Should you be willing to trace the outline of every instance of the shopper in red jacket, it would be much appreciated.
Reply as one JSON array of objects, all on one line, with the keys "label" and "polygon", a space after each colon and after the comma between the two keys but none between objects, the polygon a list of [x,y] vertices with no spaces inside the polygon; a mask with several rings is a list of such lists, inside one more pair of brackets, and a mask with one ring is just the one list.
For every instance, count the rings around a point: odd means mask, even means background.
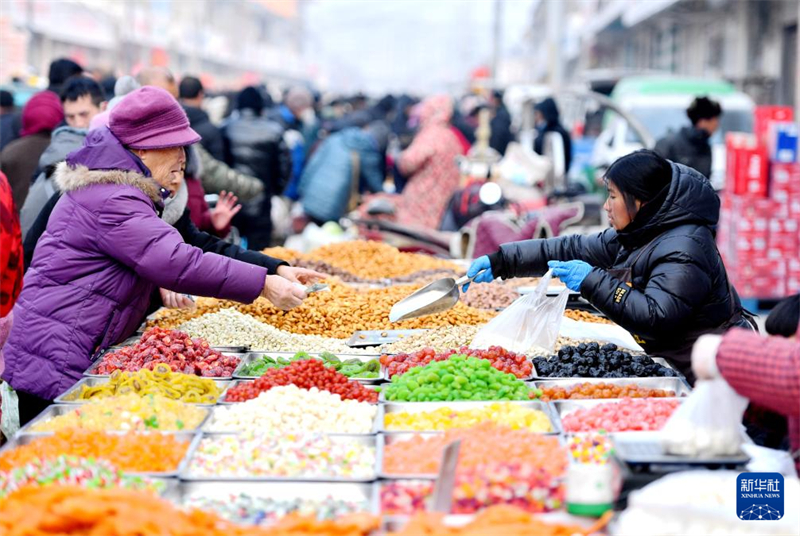
[{"label": "shopper in red jacket", "polygon": [[700,337],[693,348],[692,366],[697,379],[709,379],[721,377],[738,393],[759,405],[786,416],[788,421],[791,452],[797,469],[800,474],[800,341],[775,337],[765,338],[751,331],[735,329],[723,335],[707,335]]}]

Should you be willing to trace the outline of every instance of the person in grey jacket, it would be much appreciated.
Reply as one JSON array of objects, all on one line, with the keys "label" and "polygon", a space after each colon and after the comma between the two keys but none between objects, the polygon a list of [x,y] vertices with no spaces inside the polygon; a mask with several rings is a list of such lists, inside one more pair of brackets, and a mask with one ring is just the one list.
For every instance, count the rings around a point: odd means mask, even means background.
[{"label": "person in grey jacket", "polygon": [[42,171],[37,177],[30,189],[24,204],[20,210],[20,223],[23,241],[33,224],[48,201],[57,191],[55,183],[52,177],[57,164],[65,159],[69,153],[80,148],[87,134],[87,130],[65,126],[56,129],[51,136],[51,143],[39,159],[39,167]]}]

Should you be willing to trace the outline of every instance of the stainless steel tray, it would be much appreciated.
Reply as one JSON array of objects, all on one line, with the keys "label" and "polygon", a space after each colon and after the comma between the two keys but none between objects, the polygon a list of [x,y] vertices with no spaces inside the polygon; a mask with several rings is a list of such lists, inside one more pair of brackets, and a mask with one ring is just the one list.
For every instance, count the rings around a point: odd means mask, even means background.
[{"label": "stainless steel tray", "polygon": [[[531,361],[532,367],[531,374],[525,377],[517,378],[522,381],[528,382],[538,378],[535,367],[532,362],[533,357],[523,354],[530,363]],[[381,370],[383,374],[383,378],[385,382],[391,382],[393,378],[389,376],[388,367],[381,366]],[[380,354],[380,358],[384,355],[391,356],[399,354],[387,354],[383,353],[385,354]],[[452,355],[458,355],[458,351],[456,350]],[[417,367],[413,367],[406,371],[407,372]],[[426,366],[424,365],[418,365],[421,366]]]},{"label": "stainless steel tray", "polygon": [[194,481],[182,481],[170,488],[163,496],[177,505],[187,505],[192,497],[199,497],[224,500],[240,494],[288,501],[298,499],[324,500],[329,497],[348,501],[364,503],[367,507],[366,512],[376,515],[380,513],[379,491],[377,483],[335,482],[296,482],[264,481],[260,482],[248,481],[209,481],[198,480]]},{"label": "stainless steel tray", "polygon": [[[414,433],[414,430],[387,430],[385,424],[385,415],[402,412],[417,413],[432,411],[442,408],[450,408],[454,410],[465,410],[484,407],[496,403],[504,403],[503,401],[495,402],[465,401],[455,401],[453,402],[409,402],[405,403],[393,402],[388,402],[382,405],[383,409],[383,417],[381,421],[381,432],[392,433]],[[541,410],[548,418],[552,428],[551,432],[544,432],[547,435],[560,433],[559,419],[550,404],[536,400],[529,401],[510,401],[510,403],[529,409]],[[424,430],[429,432],[443,433],[438,430]]]},{"label": "stainless steel tray", "polygon": [[[386,399],[385,388],[390,384],[383,384],[381,387],[383,388],[379,395],[379,402],[383,404],[396,403],[421,404],[427,403],[429,402],[424,402],[408,401],[404,402],[388,400]],[[494,402],[526,402],[526,400],[496,400],[476,401],[472,401],[460,400],[458,401],[453,401],[454,403],[473,402],[491,403]],[[440,401],[446,404],[450,401]],[[527,384],[530,382],[524,382]],[[439,402],[438,400],[433,402]]]},{"label": "stainless steel tray", "polygon": [[[337,435],[352,436],[372,436],[378,433],[383,423],[384,413],[384,409],[383,405],[379,404],[375,406],[376,408],[376,414],[370,432],[362,434],[333,432],[323,432],[333,436]],[[208,435],[219,434],[241,433],[244,430],[216,430],[210,429],[214,422],[215,414],[223,408],[236,405],[236,403],[228,403],[228,404],[217,406],[211,410],[211,414],[202,427],[202,431]],[[304,430],[295,430],[299,432]]]},{"label": "stainless steel tray", "polygon": [[384,468],[385,447],[396,442],[406,441],[417,435],[424,437],[432,437],[440,434],[440,432],[381,432],[377,437],[378,449],[381,453],[379,461],[378,472],[378,478],[388,480],[406,480],[410,479],[419,480],[435,480],[438,475],[434,473],[428,474],[401,474],[387,473]]},{"label": "stainless steel tray", "polygon": [[[559,428],[565,434],[577,434],[586,432],[570,432],[565,430],[562,420],[564,417],[581,409],[589,409],[597,406],[601,404],[612,404],[619,403],[621,399],[595,399],[591,400],[559,400],[550,403],[553,407],[559,419]],[[650,399],[636,399],[639,400],[656,400],[661,401],[676,400],[682,404],[685,398],[652,398]],[[629,431],[625,432],[609,432],[617,435],[622,434],[640,434],[644,431]]]},{"label": "stainless steel tray", "polygon": [[181,481],[233,481],[256,482],[374,482],[377,478],[378,470],[382,465],[382,449],[378,448],[377,441],[378,436],[354,435],[331,435],[331,440],[336,442],[357,443],[375,448],[375,467],[374,474],[351,478],[331,476],[303,477],[258,476],[223,475],[213,476],[196,475],[191,472],[191,461],[194,457],[196,451],[204,440],[213,440],[222,436],[222,434],[208,434],[202,433],[200,441],[194,442],[189,454],[189,460],[180,474]]},{"label": "stainless steel tray", "polygon": [[[84,372],[84,376],[94,378],[108,378],[111,374],[99,374],[95,371],[99,368],[103,356],[114,351],[111,349],[107,349],[101,353],[89,368]],[[243,354],[237,353],[220,352],[224,355],[236,357],[238,361],[241,361]],[[224,377],[207,377],[208,379],[217,380],[231,380],[234,376],[228,376]]]},{"label": "stainless steel tray", "polygon": [[595,384],[604,383],[619,386],[623,386],[635,384],[644,388],[653,389],[659,389],[671,391],[675,392],[675,397],[683,397],[688,396],[691,392],[691,388],[684,378],[666,377],[647,377],[643,378],[581,378],[559,379],[549,379],[537,380],[530,382],[531,387],[540,389],[544,387],[554,388],[555,387],[568,388],[585,383]]},{"label": "stainless steel tray", "polygon": [[[138,472],[126,471],[126,474],[168,479],[169,478],[177,478],[188,462],[191,453],[196,445],[199,441],[201,436],[193,432],[176,432],[172,434],[176,439],[189,441],[189,445],[186,453],[176,469],[177,470],[162,472],[152,471]],[[17,447],[25,445],[32,441],[50,435],[54,435],[51,433],[25,433],[21,431],[0,450],[0,454]],[[168,487],[165,494],[171,491],[171,486]],[[148,432],[151,433],[159,433],[157,432]]]},{"label": "stainless steel tray", "polygon": [[378,346],[395,342],[412,335],[426,331],[421,329],[410,329],[406,330],[378,330],[356,331],[350,339],[345,343],[351,347],[361,347]]},{"label": "stainless steel tray", "polygon": [[[290,358],[294,357],[299,352],[248,352],[243,358],[233,373],[233,379],[254,379],[259,376],[251,376],[243,374],[243,369],[255,361],[259,360],[262,356]],[[356,359],[363,362],[367,362],[373,359],[379,361],[380,354],[369,355],[367,354],[333,354],[343,361],[351,359]],[[374,378],[350,377],[350,379],[358,381],[365,384],[373,384],[380,383],[385,378],[385,371],[383,365],[379,365],[378,377]],[[307,352],[311,358],[318,358],[322,353],[316,352]]]},{"label": "stainless steel tray", "polygon": [[[534,379],[539,380],[573,380],[577,379],[588,380],[610,380],[610,378],[584,378],[575,376],[569,377],[557,377],[541,376],[538,372],[534,363],[533,370]],[[651,357],[654,362],[668,368],[676,372],[677,376],[670,378],[685,378],[669,361],[664,358],[655,357]],[[667,378],[656,376],[648,376],[644,377],[616,378],[619,379],[633,379],[656,378]]]},{"label": "stainless steel tray", "polygon": [[[18,431],[19,434],[46,435],[50,433],[45,431],[41,432],[34,431],[33,428],[40,423],[65,414],[80,408],[78,404],[71,404],[67,405],[52,405],[48,407],[41,413]],[[202,421],[198,424],[197,428],[177,431],[152,431],[156,433],[167,433],[172,434],[193,433],[197,430],[201,429],[210,414],[210,408],[204,407],[199,409],[206,413]],[[105,430],[111,432],[116,431],[125,432],[128,430]]]},{"label": "stainless steel tray", "polygon": [[[227,394],[230,390],[239,385],[244,383],[253,382],[256,378],[251,379],[238,379],[231,381],[230,385],[224,394],[219,399],[217,403],[219,405],[225,405],[236,404],[240,402],[227,402]],[[377,385],[363,385],[367,388],[376,390],[381,386]],[[382,392],[379,396],[379,402],[380,404]]]},{"label": "stainless steel tray", "polygon": [[695,458],[668,454],[663,451],[660,440],[661,434],[657,432],[641,432],[636,434],[614,433],[610,434],[618,458],[629,465],[681,465],[704,466],[744,466],[750,461],[750,457],[743,452],[730,456]]},{"label": "stainless steel tray", "polygon": [[[85,404],[91,400],[85,399],[76,399],[84,386],[92,387],[108,383],[110,377],[85,377],[72,387],[54,400],[54,404]],[[230,380],[212,380],[221,391],[220,398],[222,397],[230,384]],[[203,407],[213,407],[217,403],[206,404],[202,403],[192,404]]]}]

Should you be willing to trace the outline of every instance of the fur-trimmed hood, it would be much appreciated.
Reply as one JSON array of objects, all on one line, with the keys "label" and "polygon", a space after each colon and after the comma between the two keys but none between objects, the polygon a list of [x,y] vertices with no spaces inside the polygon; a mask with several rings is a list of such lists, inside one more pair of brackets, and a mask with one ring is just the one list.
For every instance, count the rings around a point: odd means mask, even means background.
[{"label": "fur-trimmed hood", "polygon": [[67,162],[61,162],[56,168],[54,175],[54,180],[57,187],[61,192],[68,192],[78,190],[96,184],[107,184],[126,185],[136,187],[144,193],[159,207],[163,202],[160,186],[153,179],[135,171],[118,169],[110,170],[91,170],[85,165],[70,166]]}]

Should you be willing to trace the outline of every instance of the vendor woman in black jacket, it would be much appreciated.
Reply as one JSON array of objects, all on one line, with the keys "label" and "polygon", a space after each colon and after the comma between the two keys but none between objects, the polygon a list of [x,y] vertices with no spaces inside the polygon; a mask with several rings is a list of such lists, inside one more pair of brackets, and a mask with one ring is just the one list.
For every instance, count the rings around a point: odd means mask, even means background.
[{"label": "vendor woman in black jacket", "polygon": [[640,150],[617,160],[605,174],[609,197],[604,206],[612,228],[591,236],[574,235],[543,240],[530,240],[505,244],[494,254],[476,259],[467,274],[478,275],[475,282],[489,282],[495,277],[507,278],[543,275],[550,268],[571,290],[576,291],[612,320],[632,333],[648,354],[671,358],[685,375],[691,379],[691,347],[700,335],[736,326],[749,327],[738,298],[729,283],[725,268],[716,247],[713,230],[718,221],[719,199],[706,178],[693,169],[667,161],[650,150]]}]

